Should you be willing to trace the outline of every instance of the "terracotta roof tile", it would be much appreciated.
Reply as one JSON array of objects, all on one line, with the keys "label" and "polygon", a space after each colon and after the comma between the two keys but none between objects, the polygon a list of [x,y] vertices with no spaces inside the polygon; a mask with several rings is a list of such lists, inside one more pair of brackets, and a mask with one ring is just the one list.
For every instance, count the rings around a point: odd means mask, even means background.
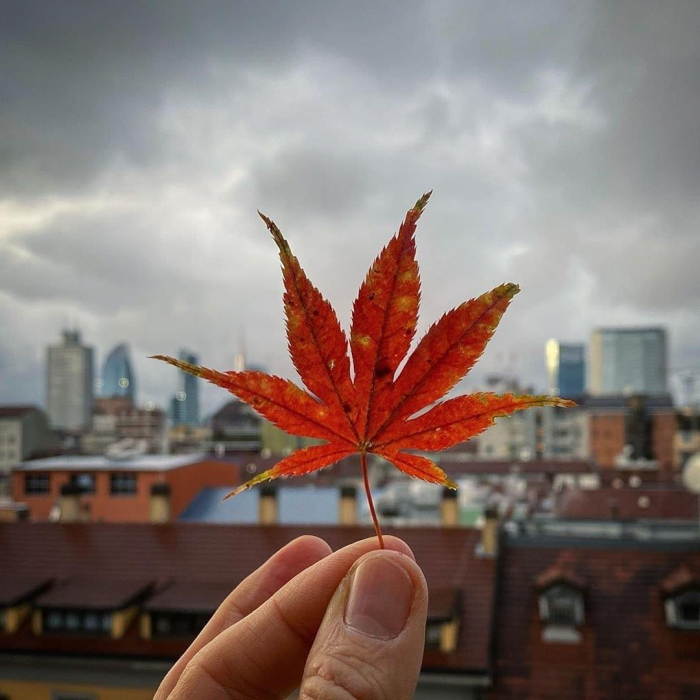
[{"label": "terracotta roof tile", "polygon": [[540,589],[544,589],[557,582],[563,582],[568,583],[580,589],[585,588],[585,583],[583,579],[574,572],[570,566],[555,564],[539,574],[535,580],[536,586]]},{"label": "terracotta roof tile", "polygon": [[688,586],[695,585],[700,586],[700,569],[692,570],[687,564],[683,564],[672,571],[662,582],[661,587],[665,593],[670,594]]},{"label": "terracotta roof tile", "polygon": [[441,466],[450,473],[451,477],[486,474],[501,475],[509,475],[513,474],[527,476],[566,474],[580,474],[597,473],[597,467],[593,462],[586,460],[529,460],[525,461],[511,460],[475,460],[471,459],[464,461],[458,459],[448,454],[441,454],[438,460]]},{"label": "terracotta roof tile", "polygon": [[213,613],[230,592],[235,588],[238,582],[230,581],[191,582],[183,580],[173,581],[161,590],[148,598],[144,606],[147,611],[173,611]]},{"label": "terracotta roof tile", "polygon": [[447,588],[445,589],[438,589],[430,591],[428,614],[428,618],[435,621],[452,619],[457,612],[459,612],[461,605],[461,599],[460,590],[455,588]]},{"label": "terracotta roof tile", "polygon": [[569,489],[561,492],[557,498],[555,512],[558,517],[573,519],[669,519],[690,520],[698,517],[698,501],[697,496],[681,489],[675,488],[600,488],[591,490]]},{"label": "terracotta roof tile", "polygon": [[[100,523],[72,524],[28,522],[0,524],[0,560],[18,577],[48,575],[82,582],[69,584],[68,592],[53,598],[49,594],[41,601],[74,601],[79,592],[83,599],[104,604],[125,598],[156,579],[186,582],[192,593],[192,605],[207,605],[266,560],[272,553],[295,537],[308,533],[309,528],[300,526],[220,525],[176,522],[164,525]],[[489,668],[496,563],[494,559],[477,556],[476,549],[480,534],[477,530],[461,528],[416,527],[386,530],[403,538],[411,547],[426,576],[430,591],[439,597],[444,590],[460,590],[462,599],[460,639],[456,650],[448,654],[426,652],[424,667],[437,670],[461,670],[484,672]],[[124,639],[99,642],[105,653],[165,656],[182,653],[184,646],[151,641],[148,645],[128,635]],[[313,532],[335,549],[373,534],[366,526],[314,526]],[[169,593],[167,588],[161,591],[161,601],[190,605],[185,596],[186,590],[180,585]],[[34,638],[28,633],[21,643],[28,648],[51,649],[51,639]],[[120,595],[91,593],[88,588],[105,588],[97,581],[107,581]],[[18,643],[16,639],[0,639],[0,649]],[[71,649],[80,647],[80,642],[71,642]]]},{"label": "terracotta roof tile", "polygon": [[153,579],[142,579],[138,580],[115,578],[107,578],[101,575],[96,577],[77,577],[57,582],[36,599],[35,606],[43,608],[84,608],[108,610],[115,610],[126,607],[144,595],[152,587]]},{"label": "terracotta roof tile", "polygon": [[4,572],[0,579],[0,607],[5,607],[14,605],[27,599],[31,598],[51,583],[51,579],[44,575],[27,575],[23,576],[12,573]]}]

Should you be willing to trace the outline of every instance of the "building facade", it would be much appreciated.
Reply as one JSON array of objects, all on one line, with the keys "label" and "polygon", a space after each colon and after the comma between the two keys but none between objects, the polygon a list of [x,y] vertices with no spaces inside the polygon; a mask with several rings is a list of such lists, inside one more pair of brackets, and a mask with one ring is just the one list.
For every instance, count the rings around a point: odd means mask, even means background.
[{"label": "building facade", "polygon": [[550,395],[574,399],[583,395],[585,391],[585,348],[583,344],[562,343],[552,338],[545,345],[545,356]]},{"label": "building facade", "polygon": [[[76,520],[108,522],[148,522],[153,520],[153,505],[167,506],[168,518],[158,517],[167,520],[178,517],[185,507],[203,488],[217,486],[232,487],[239,483],[239,465],[210,458],[205,455],[142,455],[129,458],[110,458],[102,456],[67,456],[27,461],[14,468],[11,477],[11,494],[14,501],[27,505],[30,520],[38,521],[66,519],[68,511],[79,510]],[[157,493],[161,498],[154,501],[153,496],[163,484],[167,487],[167,494]]]},{"label": "building facade", "polygon": [[91,431],[81,436],[80,445],[82,454],[103,454],[119,443],[125,443],[126,448],[130,442],[133,447],[140,446],[141,451],[150,454],[158,454],[166,451],[167,444],[166,417],[164,412],[157,408],[136,408],[131,404],[131,400],[125,397],[97,398],[93,414]]},{"label": "building facade", "polygon": [[133,404],[136,400],[136,390],[135,377],[130,360],[128,346],[123,343],[113,348],[107,356],[103,365],[100,395],[105,398],[122,397],[129,398]]},{"label": "building facade", "polygon": [[620,396],[589,397],[585,403],[585,408],[589,415],[590,445],[591,456],[602,468],[655,470],[670,475],[674,468],[674,443],[676,431],[676,414],[670,397]]},{"label": "building facade", "polygon": [[49,346],[47,353],[47,407],[50,426],[54,429],[70,433],[80,432],[86,429],[90,424],[94,392],[93,387],[93,348],[82,345],[80,334],[77,330],[64,330],[61,344]]},{"label": "building facade", "polygon": [[666,331],[662,328],[602,328],[593,331],[589,348],[588,390],[592,395],[631,394],[661,395],[667,393],[667,348]]},{"label": "building facade", "polygon": [[0,496],[5,495],[10,470],[20,462],[38,454],[49,452],[57,446],[56,435],[49,429],[46,414],[40,408],[33,406],[0,406]]}]

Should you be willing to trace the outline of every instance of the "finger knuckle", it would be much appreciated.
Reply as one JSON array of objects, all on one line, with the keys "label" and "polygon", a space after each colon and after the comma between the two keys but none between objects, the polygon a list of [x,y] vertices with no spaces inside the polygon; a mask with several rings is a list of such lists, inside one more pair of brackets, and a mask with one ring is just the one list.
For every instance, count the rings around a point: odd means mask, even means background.
[{"label": "finger knuckle", "polygon": [[307,670],[307,676],[300,691],[300,700],[389,700],[390,696],[381,680],[384,674],[371,660],[346,647],[339,647],[327,651],[319,658],[311,662]]}]

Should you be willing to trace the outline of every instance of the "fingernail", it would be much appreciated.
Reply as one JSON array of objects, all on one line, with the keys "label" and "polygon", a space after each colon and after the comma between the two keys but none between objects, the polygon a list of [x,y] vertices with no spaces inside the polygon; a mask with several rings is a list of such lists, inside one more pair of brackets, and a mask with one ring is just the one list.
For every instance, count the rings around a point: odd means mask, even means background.
[{"label": "fingernail", "polygon": [[375,555],[360,563],[352,576],[345,614],[345,623],[350,627],[368,636],[383,639],[391,639],[397,636],[405,626],[412,604],[414,592],[412,579],[402,566],[385,555]]}]

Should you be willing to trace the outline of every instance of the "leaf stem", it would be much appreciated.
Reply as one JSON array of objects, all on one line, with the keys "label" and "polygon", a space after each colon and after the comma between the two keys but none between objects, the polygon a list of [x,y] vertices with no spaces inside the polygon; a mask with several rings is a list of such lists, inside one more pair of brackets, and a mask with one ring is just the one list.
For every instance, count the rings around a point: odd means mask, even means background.
[{"label": "leaf stem", "polygon": [[367,461],[366,454],[363,450],[360,454],[360,458],[363,481],[367,499],[376,534],[378,539],[380,549],[385,549],[381,528],[376,513],[371,493],[368,476]]}]

